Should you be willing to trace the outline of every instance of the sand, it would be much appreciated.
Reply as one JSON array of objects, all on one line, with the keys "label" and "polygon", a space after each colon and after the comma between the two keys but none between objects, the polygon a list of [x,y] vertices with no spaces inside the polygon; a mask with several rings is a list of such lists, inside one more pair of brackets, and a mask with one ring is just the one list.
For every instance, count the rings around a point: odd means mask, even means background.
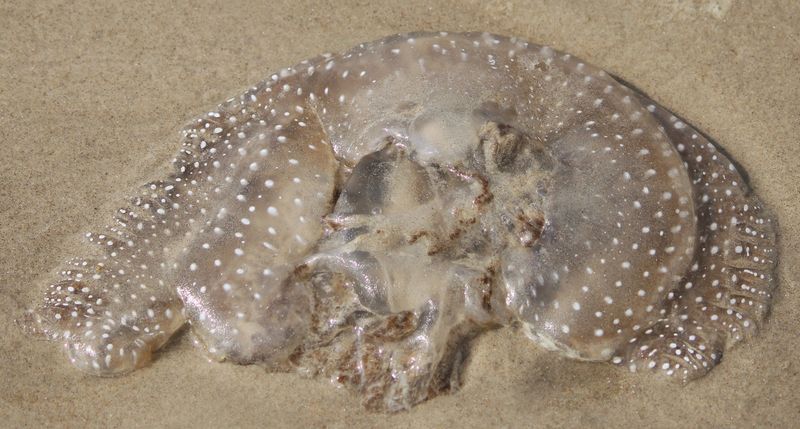
[{"label": "sand", "polygon": [[[252,5],[229,2],[0,2],[0,309],[0,426],[132,427],[247,426],[284,427],[522,427],[590,426],[707,427],[788,427],[800,425],[800,334],[800,269],[800,207],[798,187],[800,108],[800,3],[711,1],[615,2],[407,1],[336,2],[284,0]],[[208,363],[183,337],[173,341],[151,366],[125,377],[102,379],[85,376],[69,366],[55,344],[26,337],[13,321],[38,297],[54,266],[76,251],[78,234],[106,223],[112,211],[135,186],[164,174],[178,146],[178,130],[188,120],[278,69],[323,51],[336,51],[389,34],[414,30],[482,30],[521,37],[571,52],[628,80],[717,139],[749,171],[753,185],[781,223],[780,287],[769,323],[758,338],[733,350],[708,377],[682,387],[627,373],[609,365],[574,362],[541,350],[510,328],[485,335],[475,345],[464,388],[456,394],[437,398],[406,412],[390,416],[363,412],[355,396],[322,380],[307,380],[291,374],[267,374],[260,368]]]}]

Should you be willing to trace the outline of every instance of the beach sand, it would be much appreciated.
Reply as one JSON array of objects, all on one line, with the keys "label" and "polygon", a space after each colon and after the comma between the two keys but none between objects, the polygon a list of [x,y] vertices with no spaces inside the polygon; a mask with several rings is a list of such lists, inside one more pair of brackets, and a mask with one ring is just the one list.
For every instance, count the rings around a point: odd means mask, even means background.
[{"label": "beach sand", "polygon": [[[556,427],[560,426],[691,427],[797,427],[800,423],[800,291],[800,179],[800,79],[800,2],[680,1],[646,2],[380,1],[313,1],[281,0],[254,5],[235,2],[11,2],[0,2],[0,376],[0,427],[191,427],[236,426],[289,427]],[[106,379],[85,376],[70,366],[55,343],[29,339],[13,321],[37,300],[54,267],[76,252],[79,234],[107,223],[112,212],[136,186],[165,174],[179,144],[178,130],[189,120],[283,67],[325,51],[339,51],[389,34],[414,30],[486,31],[515,36],[570,52],[627,80],[716,139],[748,170],[754,188],[780,220],[780,284],[770,321],[759,337],[732,350],[709,376],[683,387],[606,365],[572,361],[542,350],[513,329],[496,330],[476,340],[463,389],[392,416],[365,412],[355,396],[322,380],[305,379],[293,374],[269,374],[259,367],[209,363],[183,336],[171,342],[153,364],[128,376]]]}]

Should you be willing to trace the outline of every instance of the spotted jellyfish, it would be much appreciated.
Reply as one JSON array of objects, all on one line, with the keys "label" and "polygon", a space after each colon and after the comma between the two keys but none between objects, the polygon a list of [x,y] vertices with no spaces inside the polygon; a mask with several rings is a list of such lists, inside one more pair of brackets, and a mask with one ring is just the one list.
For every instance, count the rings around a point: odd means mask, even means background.
[{"label": "spotted jellyfish", "polygon": [[748,186],[742,169],[709,138],[626,83],[570,55],[520,40],[484,33],[410,33],[362,44],[338,55],[325,54],[280,71],[187,125],[173,170],[165,179],[144,185],[103,231],[87,234],[86,256],[68,262],[27,320],[34,329],[61,343],[72,365],[101,377],[127,373],[147,364],[158,349],[186,324],[200,349],[213,359],[323,377],[353,389],[372,410],[399,411],[460,386],[471,340],[487,330],[513,325],[536,343],[575,359],[611,362],[634,371],[649,371],[687,382],[713,369],[730,346],[754,335],[766,318],[775,285],[776,222]]}]

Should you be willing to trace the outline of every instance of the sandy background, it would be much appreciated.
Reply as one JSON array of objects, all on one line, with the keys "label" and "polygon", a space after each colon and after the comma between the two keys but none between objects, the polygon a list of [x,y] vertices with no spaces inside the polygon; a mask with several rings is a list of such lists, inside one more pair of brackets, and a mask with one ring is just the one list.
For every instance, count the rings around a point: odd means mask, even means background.
[{"label": "sandy background", "polygon": [[[0,426],[164,426],[369,427],[383,425],[405,427],[636,426],[677,427],[800,426],[800,334],[799,249],[800,105],[800,2],[669,1],[631,4],[626,2],[384,1],[283,1],[246,5],[235,2],[98,2],[0,2]],[[338,51],[362,41],[409,30],[482,30],[518,36],[571,52],[626,79],[716,138],[749,171],[755,188],[779,218],[782,228],[781,283],[770,324],[757,340],[735,349],[711,375],[684,388],[625,373],[608,365],[572,362],[541,350],[510,329],[491,333],[478,340],[463,390],[394,416],[364,413],[355,397],[322,381],[227,364],[210,364],[183,339],[173,342],[152,366],[126,377],[111,379],[88,378],[70,367],[55,344],[27,339],[12,321],[38,296],[50,270],[76,249],[76,235],[110,220],[110,213],[134,187],[167,172],[167,163],[178,147],[178,130],[186,121],[280,68],[324,51]]]}]

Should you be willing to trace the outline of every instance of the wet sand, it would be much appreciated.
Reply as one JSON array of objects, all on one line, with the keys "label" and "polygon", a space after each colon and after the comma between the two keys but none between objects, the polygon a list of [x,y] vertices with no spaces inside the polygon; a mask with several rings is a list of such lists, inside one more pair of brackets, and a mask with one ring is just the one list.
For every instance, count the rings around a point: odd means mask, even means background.
[{"label": "wet sand", "polygon": [[[307,2],[291,0],[253,6],[232,2],[97,2],[0,2],[0,264],[0,427],[250,426],[275,427],[554,427],[558,426],[739,427],[793,427],[800,423],[800,291],[800,175],[800,80],[800,4],[793,2],[672,1],[657,2],[571,2],[439,1]],[[769,323],[759,337],[732,350],[709,376],[683,387],[624,372],[609,365],[570,361],[540,349],[511,328],[493,332],[477,340],[461,392],[436,398],[404,413],[388,416],[363,411],[356,397],[321,380],[307,380],[292,374],[268,374],[260,368],[208,363],[183,336],[170,343],[152,365],[129,376],[110,379],[88,377],[71,368],[54,343],[30,340],[13,321],[38,298],[52,268],[76,251],[79,234],[108,222],[112,212],[135,186],[165,174],[179,143],[178,130],[190,119],[282,67],[324,51],[337,51],[384,35],[413,30],[487,31],[520,37],[570,52],[627,80],[716,139],[748,170],[754,188],[777,216],[781,226],[780,287]]]}]

